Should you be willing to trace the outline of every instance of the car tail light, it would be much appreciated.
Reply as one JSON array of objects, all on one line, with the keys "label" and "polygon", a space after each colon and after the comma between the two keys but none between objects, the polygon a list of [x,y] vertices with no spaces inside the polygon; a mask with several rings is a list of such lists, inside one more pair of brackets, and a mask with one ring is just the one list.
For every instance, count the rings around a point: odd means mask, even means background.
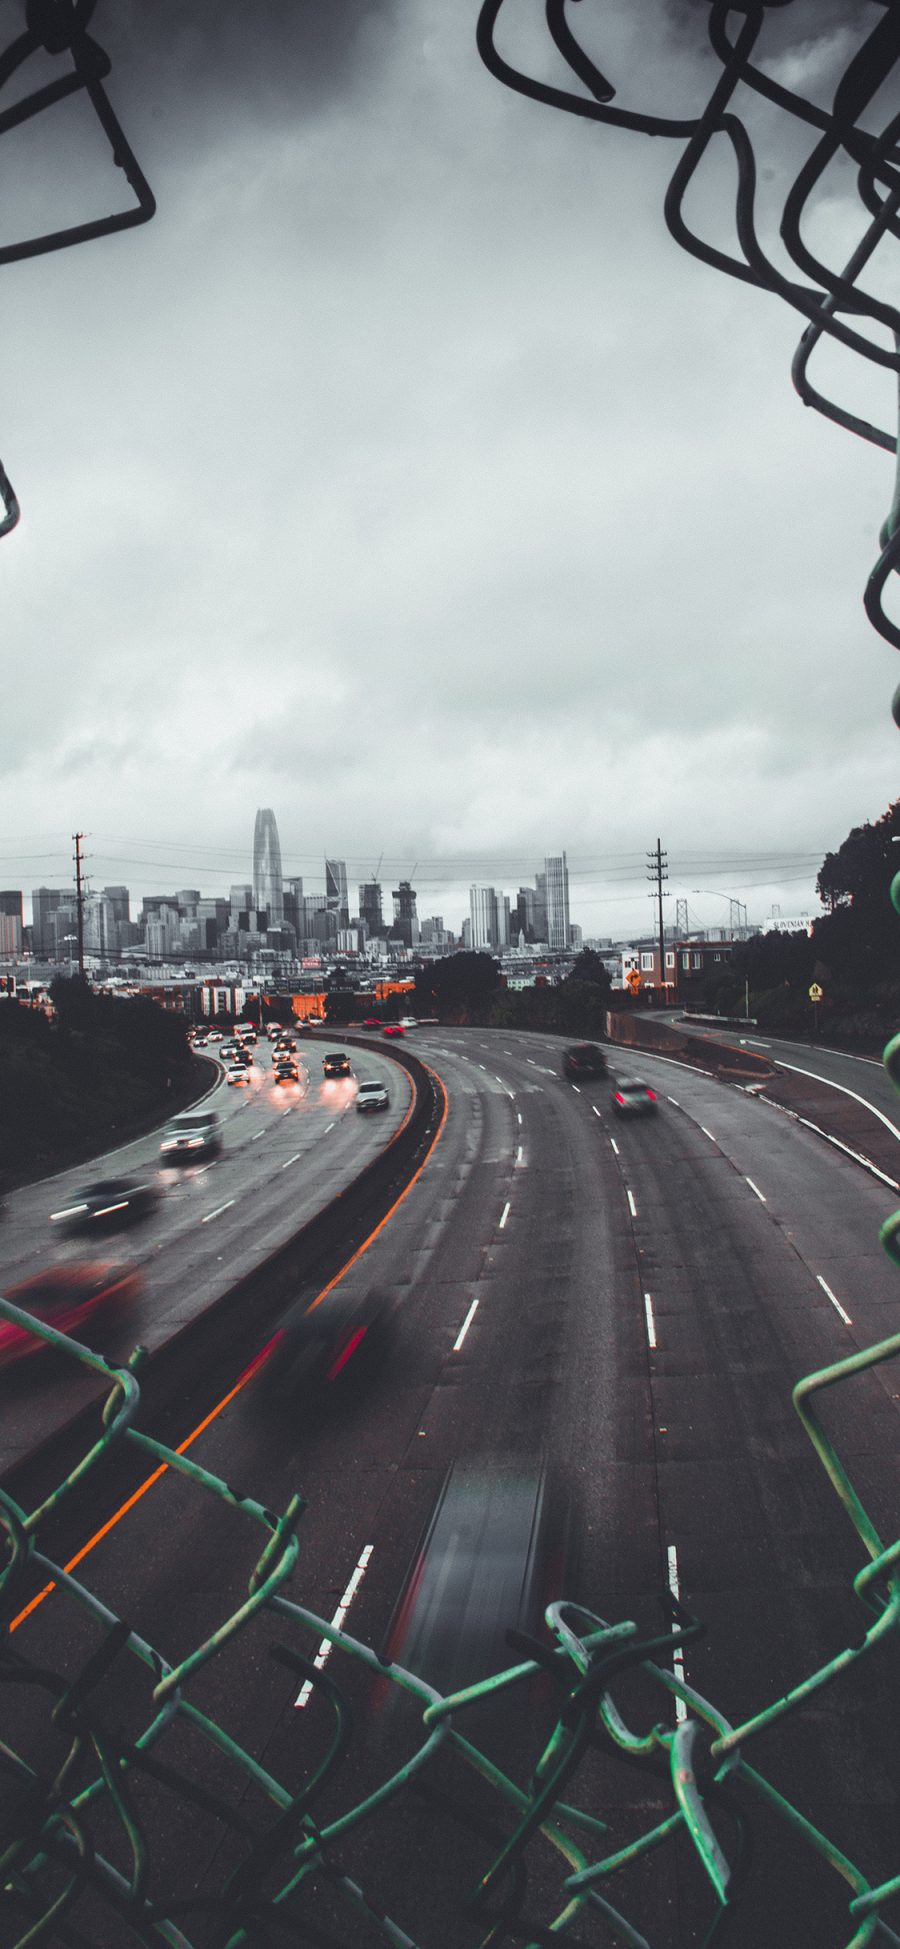
[{"label": "car tail light", "polygon": [[333,1381],[346,1365],[364,1337],[368,1328],[363,1324],[353,1332],[338,1353],[328,1369],[325,1377],[327,1381]]}]

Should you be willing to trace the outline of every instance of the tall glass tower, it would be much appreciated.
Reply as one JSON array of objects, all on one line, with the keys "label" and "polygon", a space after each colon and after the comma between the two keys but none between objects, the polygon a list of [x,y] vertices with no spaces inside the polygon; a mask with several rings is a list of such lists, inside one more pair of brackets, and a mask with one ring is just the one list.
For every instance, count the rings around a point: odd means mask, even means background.
[{"label": "tall glass tower", "polygon": [[560,856],[545,858],[547,924],[547,939],[550,949],[567,949],[569,945],[569,887],[566,855],[564,851]]},{"label": "tall glass tower", "polygon": [[271,808],[262,808],[256,812],[253,847],[253,893],[255,909],[267,911],[269,927],[278,927],[283,923],[284,909],[281,852],[275,815]]}]

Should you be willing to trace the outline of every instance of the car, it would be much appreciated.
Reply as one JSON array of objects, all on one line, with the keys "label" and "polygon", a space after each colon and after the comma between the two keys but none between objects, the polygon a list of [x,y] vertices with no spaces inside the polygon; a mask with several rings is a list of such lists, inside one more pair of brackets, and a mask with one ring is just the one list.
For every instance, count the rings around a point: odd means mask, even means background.
[{"label": "car", "polygon": [[189,1110],[176,1115],[165,1127],[160,1147],[160,1155],[166,1162],[197,1161],[201,1156],[216,1154],[222,1147],[222,1133],[218,1115],[215,1111]]},{"label": "car", "polygon": [[388,1109],[390,1100],[388,1090],[384,1084],[376,1080],[364,1080],[358,1084],[356,1100],[356,1110],[361,1113],[375,1112]]},{"label": "car", "polygon": [[289,1404],[302,1400],[309,1415],[326,1412],[332,1401],[367,1380],[384,1360],[394,1344],[398,1308],[396,1298],[375,1290],[357,1291],[349,1283],[336,1286],[321,1299],[299,1298],[281,1319],[267,1347],[260,1368],[260,1383],[265,1396]]},{"label": "car", "polygon": [[635,1078],[618,1081],[613,1091],[611,1101],[613,1111],[619,1115],[654,1114],[657,1110],[657,1098],[655,1092],[644,1082]]},{"label": "car", "polygon": [[326,1078],[348,1076],[352,1074],[350,1059],[345,1052],[328,1053],[323,1059],[323,1071]]},{"label": "car", "polygon": [[246,1068],[252,1065],[252,1057],[249,1052],[241,1048],[237,1048],[230,1056],[228,1060],[231,1067],[237,1067]]},{"label": "car", "polygon": [[402,1037],[405,1033],[403,1026],[400,1022],[389,1022],[382,1025],[382,1032],[385,1037]]},{"label": "car", "polygon": [[363,1019],[361,1026],[365,1031],[373,1031],[380,1030],[382,1026],[381,1018],[371,1017]]},{"label": "car", "polygon": [[274,1081],[276,1085],[299,1082],[299,1071],[296,1065],[284,1063],[276,1067],[274,1073]]},{"label": "car", "polygon": [[193,1049],[205,1048],[208,1044],[208,1038],[205,1034],[195,1033],[189,1037]]},{"label": "car", "polygon": [[273,1042],[272,1046],[274,1053],[293,1053],[295,1047],[294,1038],[285,1036],[277,1039]]},{"label": "car", "polygon": [[[546,1465],[523,1458],[473,1457],[451,1464],[412,1559],[380,1652],[385,1661],[398,1662],[446,1695],[522,1661],[522,1651],[507,1644],[509,1629],[550,1642],[542,1619],[547,1603],[562,1596],[574,1572],[574,1515],[565,1479]],[[471,1707],[459,1724],[464,1732]]]},{"label": "car", "polygon": [[418,1019],[410,1016],[400,1018],[400,1025],[404,1030],[418,1026]]},{"label": "car", "polygon": [[214,1042],[220,1042],[225,1039],[223,1032],[217,1029],[210,1029],[207,1034],[207,1041],[211,1043]]},{"label": "car", "polygon": [[578,1080],[586,1080],[607,1074],[607,1065],[604,1053],[596,1043],[585,1042],[568,1047],[564,1052],[562,1060],[563,1075]]},{"label": "car", "polygon": [[[3,1297],[35,1318],[63,1333],[80,1338],[91,1323],[134,1301],[143,1289],[141,1275],[135,1267],[127,1265],[73,1263],[49,1268],[6,1290]],[[20,1324],[0,1318],[0,1367],[8,1366],[47,1350],[48,1343]]]},{"label": "car", "polygon": [[69,1230],[114,1229],[148,1216],[156,1207],[162,1192],[156,1181],[124,1177],[92,1182],[79,1189],[65,1206],[50,1214],[51,1222]]},{"label": "car", "polygon": [[228,1086],[233,1087],[238,1086],[251,1087],[251,1079],[245,1067],[238,1065],[230,1071],[226,1079]]}]

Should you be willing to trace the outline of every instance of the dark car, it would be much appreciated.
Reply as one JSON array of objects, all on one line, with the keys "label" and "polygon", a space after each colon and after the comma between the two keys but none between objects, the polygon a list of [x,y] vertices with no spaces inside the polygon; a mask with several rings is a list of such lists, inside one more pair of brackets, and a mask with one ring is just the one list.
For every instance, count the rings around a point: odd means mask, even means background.
[{"label": "dark car", "polygon": [[252,1064],[252,1058],[249,1052],[243,1049],[239,1048],[228,1058],[228,1066],[231,1068],[249,1068]]},{"label": "dark car", "polygon": [[571,1511],[563,1484],[538,1462],[485,1459],[454,1463],[444,1481],[427,1526],[414,1555],[390,1623],[382,1655],[416,1673],[446,1695],[521,1661],[523,1653],[507,1646],[506,1633],[511,1628],[548,1640],[542,1620],[547,1603],[563,1595],[572,1573]]},{"label": "dark car", "polygon": [[[79,1339],[87,1326],[137,1299],[142,1287],[141,1274],[132,1266],[95,1264],[73,1264],[50,1268],[5,1291],[3,1298],[58,1331]],[[0,1368],[47,1350],[48,1343],[23,1326],[0,1317]]]},{"label": "dark car", "polygon": [[276,1085],[299,1082],[299,1069],[295,1063],[285,1061],[276,1065],[274,1072],[274,1080]]},{"label": "dark car", "polygon": [[308,1409],[325,1409],[333,1399],[365,1381],[388,1354],[394,1342],[397,1302],[379,1292],[355,1292],[348,1286],[338,1286],[319,1299],[300,1299],[281,1319],[261,1365],[261,1385],[267,1394],[291,1402],[302,1398]]},{"label": "dark car", "polygon": [[346,1052],[338,1052],[326,1055],[323,1059],[323,1072],[326,1077],[339,1077],[348,1076],[352,1074],[350,1059]]},{"label": "dark car", "polygon": [[619,1115],[631,1115],[652,1114],[657,1111],[657,1098],[655,1092],[645,1083],[638,1079],[619,1080],[613,1091],[611,1101],[614,1112]]},{"label": "dark car", "polygon": [[356,1101],[356,1110],[361,1113],[370,1113],[389,1109],[389,1091],[384,1084],[376,1080],[368,1080],[358,1083]]},{"label": "dark car", "polygon": [[149,1215],[159,1203],[161,1191],[156,1181],[130,1178],[115,1178],[93,1182],[80,1188],[63,1208],[51,1213],[51,1222],[71,1230],[110,1230],[136,1221]]},{"label": "dark car", "polygon": [[563,1075],[574,1080],[589,1080],[595,1077],[601,1077],[607,1075],[607,1066],[605,1054],[597,1044],[586,1042],[571,1046],[564,1051],[562,1062]]}]

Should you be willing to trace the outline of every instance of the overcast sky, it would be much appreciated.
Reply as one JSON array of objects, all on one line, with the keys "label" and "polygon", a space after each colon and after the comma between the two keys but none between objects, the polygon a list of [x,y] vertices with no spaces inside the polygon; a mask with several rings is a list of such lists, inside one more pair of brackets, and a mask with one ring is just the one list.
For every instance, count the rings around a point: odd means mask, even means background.
[{"label": "overcast sky", "polygon": [[[747,902],[751,920],[815,909],[816,867],[853,825],[879,816],[897,793],[894,654],[868,627],[860,600],[892,489],[891,459],[801,409],[788,373],[801,323],[779,303],[684,257],[665,231],[661,200],[679,145],[597,127],[512,95],[484,70],[474,47],[478,0],[219,0],[217,5],[99,3],[91,26],[114,60],[109,93],[159,203],[151,224],[0,270],[5,295],[0,454],[24,509],[19,529],[0,543],[6,683],[0,883],[65,885],[78,829],[94,886],[125,881],[135,896],[193,884],[212,894],[248,877],[256,807],[275,808],[286,871],[321,889],[324,853],[347,858],[351,878],[414,876],[420,911],[459,924],[472,879],[514,891],[554,852],[569,853],[572,918],[601,938],[648,928],[645,853],[662,837],[672,893],[709,923],[727,920],[726,894]],[[586,0],[570,17],[629,105],[696,113],[718,72],[703,43],[708,7],[688,0]],[[86,103],[72,101],[4,136],[4,241],[123,207],[129,195]],[[804,0],[776,15],[772,69],[823,97],[881,6]],[[566,86],[537,0],[508,0],[499,41],[510,59]],[[769,232],[802,145],[773,110],[754,114]],[[837,266],[862,228],[852,170],[834,169],[812,235]],[[893,381],[826,352],[817,376],[890,425]],[[719,242],[731,236],[732,166],[712,150],[692,210]],[[0,0],[0,46],[22,28],[22,0]]]}]

